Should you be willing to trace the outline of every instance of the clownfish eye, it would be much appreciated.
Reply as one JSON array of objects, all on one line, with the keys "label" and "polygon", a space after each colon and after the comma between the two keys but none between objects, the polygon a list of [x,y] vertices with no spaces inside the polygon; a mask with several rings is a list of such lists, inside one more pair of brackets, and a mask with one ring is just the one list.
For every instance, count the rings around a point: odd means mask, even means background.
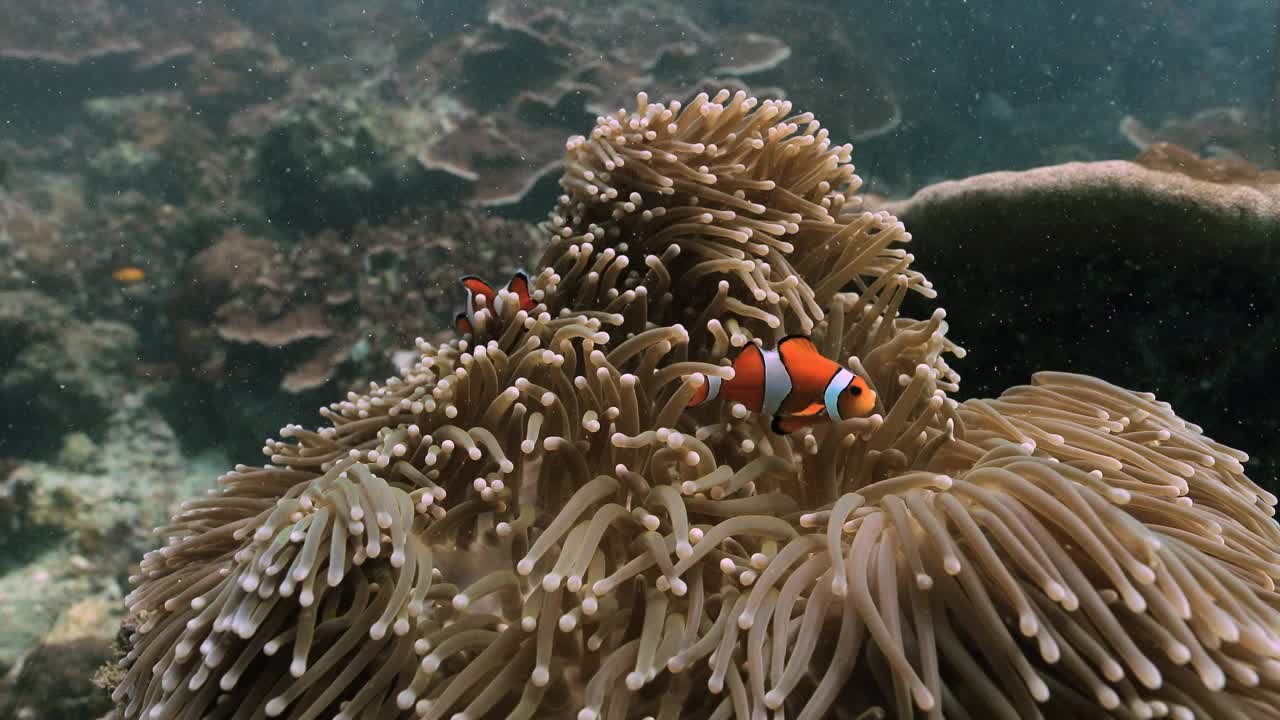
[{"label": "clownfish eye", "polygon": [[861,395],[862,391],[861,387],[857,385],[851,384],[848,389],[849,393],[853,396],[857,396]]}]

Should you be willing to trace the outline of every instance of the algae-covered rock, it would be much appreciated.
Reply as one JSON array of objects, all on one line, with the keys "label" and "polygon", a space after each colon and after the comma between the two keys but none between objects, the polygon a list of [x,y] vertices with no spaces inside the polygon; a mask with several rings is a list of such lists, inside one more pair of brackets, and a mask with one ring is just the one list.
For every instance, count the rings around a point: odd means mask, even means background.
[{"label": "algae-covered rock", "polygon": [[7,420],[13,426],[0,442],[0,451],[15,455],[20,448],[26,456],[43,449],[56,450],[58,439],[70,428],[97,431],[116,406],[122,391],[129,383],[129,372],[136,357],[138,340],[136,331],[123,324],[104,320],[82,321],[58,302],[34,290],[0,291],[0,401],[0,420]]},{"label": "algae-covered rock", "polygon": [[1280,319],[1280,174],[1233,161],[1200,158],[1185,149],[1157,143],[1132,162],[1119,160],[1058,165],[1015,172],[996,172],[927,186],[910,199],[871,206],[895,213],[913,232],[913,249],[927,266],[947,269],[954,277],[947,290],[949,309],[967,320],[956,332],[961,343],[972,351],[962,370],[969,392],[993,393],[1037,368],[1052,367],[1094,374],[1124,385],[1150,388],[1223,441],[1250,449],[1249,470],[1275,492],[1280,458],[1274,439],[1280,427],[1280,413],[1270,395],[1257,389],[1272,386],[1280,350],[1276,342]]},{"label": "algae-covered rock", "polygon": [[[136,554],[158,542],[148,529],[160,523],[182,497],[197,493],[214,478],[214,471],[193,468],[194,460],[183,459],[176,435],[160,414],[146,402],[145,393],[119,390],[100,443],[79,432],[68,433],[55,463],[9,459],[0,468],[0,544],[6,551],[0,562],[0,672],[20,681],[0,691],[0,717],[57,718],[98,717],[81,713],[100,710],[103,696],[86,683],[94,668],[109,656],[110,643],[121,620],[126,579]],[[65,677],[49,676],[51,661],[66,667]]]},{"label": "algae-covered rock", "polygon": [[81,431],[75,431],[63,436],[62,447],[58,455],[58,463],[67,468],[80,471],[90,471],[99,451],[98,445],[85,433]]},{"label": "algae-covered rock", "polygon": [[376,221],[409,204],[440,195],[442,174],[428,172],[417,159],[416,150],[425,139],[442,134],[449,108],[428,97],[411,103],[390,102],[377,96],[376,87],[317,92],[276,116],[259,141],[256,170],[263,189],[262,200],[272,218],[313,233],[328,228],[350,228],[361,220]]}]

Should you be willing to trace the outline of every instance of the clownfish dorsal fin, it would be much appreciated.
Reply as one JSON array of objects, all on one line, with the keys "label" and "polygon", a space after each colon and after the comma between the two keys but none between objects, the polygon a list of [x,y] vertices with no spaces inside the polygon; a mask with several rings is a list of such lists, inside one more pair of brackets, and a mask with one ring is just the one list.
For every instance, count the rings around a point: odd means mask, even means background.
[{"label": "clownfish dorsal fin", "polygon": [[763,382],[764,366],[763,352],[759,344],[755,342],[749,342],[739,353],[732,364],[735,371],[734,381],[754,383]]},{"label": "clownfish dorsal fin", "polygon": [[787,414],[793,413],[798,409],[821,399],[823,390],[838,369],[838,364],[821,354],[810,337],[803,335],[790,335],[779,341],[777,353],[785,365],[794,385],[795,395],[793,403],[786,406]]},{"label": "clownfish dorsal fin", "polygon": [[488,306],[492,307],[496,297],[496,291],[491,285],[480,278],[473,275],[463,276],[461,280],[464,287],[470,294],[468,299],[469,303],[475,304],[475,296],[484,295]]},{"label": "clownfish dorsal fin", "polygon": [[806,335],[795,334],[786,336],[778,342],[777,347],[779,353],[783,351],[785,345],[788,352],[793,351],[799,351],[805,353],[811,352],[815,354],[820,354],[811,337]]},{"label": "clownfish dorsal fin", "polygon": [[529,278],[525,271],[521,269],[516,271],[509,283],[507,289],[516,295],[519,301],[519,309],[530,310],[534,305],[530,289]]}]

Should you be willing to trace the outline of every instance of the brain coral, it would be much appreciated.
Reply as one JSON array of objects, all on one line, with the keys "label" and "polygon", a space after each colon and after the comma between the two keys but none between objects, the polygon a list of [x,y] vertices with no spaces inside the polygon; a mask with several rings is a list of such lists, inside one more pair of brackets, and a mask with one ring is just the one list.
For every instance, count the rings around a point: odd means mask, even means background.
[{"label": "brain coral", "polygon": [[[1242,474],[1243,454],[1214,442],[1153,397],[1082,376],[1046,372],[994,399],[957,402],[943,310],[915,320],[899,312],[910,293],[924,306],[936,294],[902,247],[911,237],[893,216],[859,211],[849,146],[834,145],[815,120],[783,103],[724,92],[689,103],[649,104],[602,117],[588,136],[569,139],[560,202],[545,227],[549,243],[533,271],[537,308],[528,313],[505,301],[482,313],[474,339],[419,345],[422,357],[410,371],[324,408],[322,428],[287,427],[264,447],[269,465],[236,467],[209,497],[188,503],[164,530],[169,542],[145,558],[128,601],[135,623],[116,698],[124,718],[674,718],[853,717],[876,705],[904,717],[1263,717],[1280,712],[1280,656],[1276,501]],[[797,332],[813,334],[823,352],[867,376],[880,399],[876,414],[782,437],[740,405],[718,403],[686,412],[698,373],[725,375],[734,347]]]}]

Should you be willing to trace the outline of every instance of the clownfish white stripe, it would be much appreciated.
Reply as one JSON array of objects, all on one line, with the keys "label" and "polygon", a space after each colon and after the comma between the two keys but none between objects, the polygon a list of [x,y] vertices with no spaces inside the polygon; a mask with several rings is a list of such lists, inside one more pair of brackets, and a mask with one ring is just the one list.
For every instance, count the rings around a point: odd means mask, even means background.
[{"label": "clownfish white stripe", "polygon": [[720,377],[712,375],[702,375],[707,386],[707,391],[706,398],[701,402],[708,402],[717,398],[721,392],[722,380]]},{"label": "clownfish white stripe", "polygon": [[764,394],[761,412],[767,416],[777,415],[781,409],[785,400],[792,391],[793,385],[790,373],[779,354],[776,350],[762,352],[764,364]]},{"label": "clownfish white stripe", "polygon": [[843,420],[839,410],[839,402],[840,393],[846,390],[854,381],[855,377],[853,373],[847,369],[841,368],[828,383],[824,390],[823,401],[829,418],[834,421]]},{"label": "clownfish white stripe", "polygon": [[478,326],[480,312],[487,312],[489,322],[501,319],[513,310],[508,304],[514,304],[514,311],[524,310],[531,311],[537,304],[530,293],[530,285],[528,275],[522,270],[518,270],[504,289],[498,289],[476,276],[466,276],[461,279],[466,293],[465,307],[455,318],[455,324],[459,333],[464,335],[473,333]]},{"label": "clownfish white stripe", "polygon": [[739,408],[772,417],[771,429],[778,434],[785,435],[804,427],[871,415],[877,404],[876,394],[862,377],[820,354],[812,340],[805,336],[794,335],[783,338],[774,350],[764,351],[758,341],[751,341],[732,362],[732,378],[725,379],[703,376],[688,401],[688,407],[694,407],[717,398],[734,404],[734,417],[742,418]]}]

